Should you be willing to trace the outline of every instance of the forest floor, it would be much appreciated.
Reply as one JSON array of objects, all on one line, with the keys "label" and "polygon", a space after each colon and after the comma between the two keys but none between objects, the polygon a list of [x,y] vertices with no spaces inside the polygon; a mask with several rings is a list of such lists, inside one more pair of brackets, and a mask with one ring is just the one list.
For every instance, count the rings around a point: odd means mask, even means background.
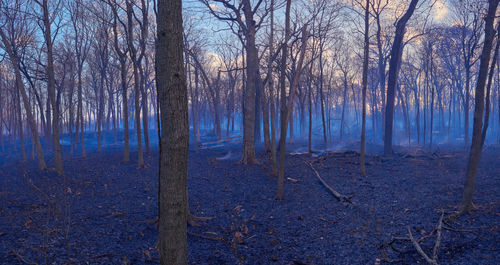
[{"label": "forest floor", "polygon": [[[277,181],[270,173],[266,156],[260,156],[261,165],[246,166],[239,164],[241,144],[233,143],[201,150],[197,153],[191,150],[189,160],[189,200],[192,213],[200,217],[214,217],[197,227],[188,227],[189,264],[385,264],[389,261],[398,264],[426,263],[409,241],[390,240],[400,237],[408,237],[408,226],[416,239],[426,237],[437,225],[441,210],[455,210],[461,199],[466,163],[466,152],[450,146],[431,153],[395,149],[399,153],[390,159],[375,155],[382,147],[373,145],[367,148],[374,154],[367,157],[368,176],[359,175],[359,157],[357,152],[345,151],[317,152],[312,155],[297,152],[305,149],[303,144],[288,145],[287,149],[293,154],[287,157],[284,200],[275,200]],[[57,176],[53,171],[38,172],[35,161],[19,162],[6,151],[0,157],[0,264],[158,264],[158,253],[155,248],[158,233],[155,221],[157,210],[158,151],[146,156],[147,168],[136,169],[136,153],[131,152],[131,163],[122,163],[121,145],[107,145],[101,153],[90,151],[86,158],[76,156],[65,160],[66,178]],[[450,224],[456,231],[444,230],[438,254],[440,264],[500,264],[500,146],[488,146],[483,154],[476,182],[475,202],[478,209]],[[318,180],[313,170],[303,161],[308,161],[331,187],[350,198],[352,204],[338,201]],[[422,249],[430,256],[436,239],[434,235],[421,242]],[[353,145],[340,147],[345,150],[357,148]]]}]

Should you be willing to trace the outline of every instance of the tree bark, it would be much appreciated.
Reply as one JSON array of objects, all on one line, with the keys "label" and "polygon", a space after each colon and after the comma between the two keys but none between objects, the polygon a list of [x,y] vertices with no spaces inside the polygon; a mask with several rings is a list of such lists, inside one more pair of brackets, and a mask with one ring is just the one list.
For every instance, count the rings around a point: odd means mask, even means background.
[{"label": "tree bark", "polygon": [[244,128],[243,151],[242,164],[253,164],[257,162],[255,151],[255,120],[256,122],[255,111],[256,85],[256,76],[258,72],[258,55],[256,45],[256,25],[253,16],[254,14],[251,5],[250,0],[243,0],[243,11],[245,16],[246,30],[245,32],[246,36],[246,47],[247,55],[246,59],[247,65],[245,94],[244,101]]},{"label": "tree bark", "polygon": [[182,265],[187,264],[187,231],[186,227],[187,221],[187,170],[189,135],[187,89],[183,62],[182,0],[158,0],[156,63],[156,78],[160,108],[161,122],[159,184],[158,208],[159,214],[160,264],[165,265],[169,264]]}]

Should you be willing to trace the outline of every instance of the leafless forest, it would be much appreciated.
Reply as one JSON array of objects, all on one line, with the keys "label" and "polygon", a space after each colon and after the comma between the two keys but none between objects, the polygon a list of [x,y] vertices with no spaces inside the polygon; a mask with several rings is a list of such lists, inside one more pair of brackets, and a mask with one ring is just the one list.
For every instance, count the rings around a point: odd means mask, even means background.
[{"label": "leafless forest", "polygon": [[27,0],[0,0],[0,264],[416,264],[499,264],[500,227],[500,69],[498,65],[500,42],[499,0]]}]

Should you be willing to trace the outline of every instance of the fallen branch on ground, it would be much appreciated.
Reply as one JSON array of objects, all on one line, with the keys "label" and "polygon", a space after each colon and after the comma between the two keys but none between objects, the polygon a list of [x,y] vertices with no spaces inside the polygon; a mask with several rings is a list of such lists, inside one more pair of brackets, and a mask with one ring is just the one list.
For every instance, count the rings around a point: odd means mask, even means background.
[{"label": "fallen branch on ground", "polygon": [[286,180],[293,183],[297,183],[298,181],[298,180],[291,178],[288,177]]},{"label": "fallen branch on ground", "polygon": [[304,161],[314,172],[316,176],[325,187],[326,188],[332,193],[332,195],[340,201],[352,204],[352,201],[347,197],[341,194],[328,185],[325,181],[320,175],[317,170],[313,167],[311,163],[305,160]]},{"label": "fallen branch on ground", "polygon": [[442,228],[444,213],[442,213],[438,223],[438,225],[436,229],[436,241],[433,250],[432,258],[429,257],[423,250],[420,245],[415,239],[412,234],[411,231],[410,227],[407,228],[409,237],[414,246],[419,254],[420,255],[425,259],[427,263],[434,265],[438,265],[438,251],[441,243],[442,237]]},{"label": "fallen branch on ground", "polygon": [[114,254],[108,253],[103,253],[105,254],[93,255],[95,256],[86,257],[86,258],[74,261],[70,261],[67,263],[65,264],[80,264],[87,261],[95,259],[102,258],[107,256],[111,256]]},{"label": "fallen branch on ground", "polygon": [[38,263],[32,262],[27,260],[22,256],[14,249],[11,249],[10,252],[12,252],[22,263],[30,265],[38,265]]},{"label": "fallen branch on ground", "polygon": [[205,239],[217,241],[224,241],[226,240],[222,237],[214,237],[206,236],[198,234],[188,231],[187,234],[198,237]]}]

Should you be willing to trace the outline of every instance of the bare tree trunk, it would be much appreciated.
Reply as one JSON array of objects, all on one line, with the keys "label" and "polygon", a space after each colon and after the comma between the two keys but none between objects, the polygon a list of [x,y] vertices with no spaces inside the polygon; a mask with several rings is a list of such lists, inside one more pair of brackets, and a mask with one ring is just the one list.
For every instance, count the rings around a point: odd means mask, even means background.
[{"label": "bare tree trunk", "polygon": [[255,124],[256,120],[255,113],[256,83],[256,76],[258,72],[258,55],[256,45],[256,26],[253,17],[254,14],[249,0],[243,0],[243,11],[245,15],[246,30],[247,72],[244,102],[244,121],[243,128],[244,132],[243,145],[243,151],[242,164],[253,164],[257,162],[255,151]]},{"label": "bare tree trunk", "polygon": [[382,33],[381,18],[379,11],[375,16],[377,24],[377,31],[376,36],[377,40],[378,58],[378,84],[380,88],[382,101],[381,111],[382,121],[382,139],[385,134],[384,129],[385,131],[385,117],[384,112],[386,104],[386,60],[383,53]]},{"label": "bare tree trunk", "polygon": [[195,90],[193,94],[192,92],[192,110],[193,130],[195,149],[195,151],[198,152],[199,129],[199,121],[198,104],[199,104],[198,100],[198,96],[199,78],[198,70],[195,66]]},{"label": "bare tree trunk", "polygon": [[[0,29],[0,36],[3,43],[6,51],[9,56],[12,67],[14,71],[15,76],[16,80],[16,87],[19,91],[22,97],[23,102],[31,131],[32,131],[33,139],[36,149],[38,161],[38,167],[40,170],[44,170],[47,168],[42,147],[40,142],[39,135],[35,118],[32,112],[31,104],[29,103],[29,99],[22,79],[21,74],[19,67],[19,59],[16,53],[14,53],[14,48],[8,38],[5,34],[2,27]],[[2,136],[2,146],[3,144],[3,130],[0,129],[0,133]]]},{"label": "bare tree trunk", "polygon": [[412,0],[406,12],[399,20],[396,25],[396,30],[392,48],[391,51],[391,57],[389,65],[389,71],[388,75],[386,111],[385,116],[384,155],[392,155],[392,146],[393,124],[394,112],[395,88],[399,71],[399,67],[401,56],[403,49],[402,43],[405,33],[406,25],[411,16],[412,16],[418,2],[418,0]]},{"label": "bare tree trunk", "polygon": [[319,65],[320,71],[319,82],[319,86],[318,88],[320,97],[321,113],[322,122],[323,128],[323,139],[325,146],[327,143],[326,125],[325,116],[324,98],[323,85],[323,76],[324,78],[323,69],[324,69],[323,62],[323,42],[321,38],[320,43]]},{"label": "bare tree trunk", "polygon": [[[268,98],[265,92],[265,90],[263,86],[262,88],[261,98],[261,102],[263,123],[264,141],[265,147],[265,151],[266,153],[270,151],[271,147],[270,146],[270,141],[269,120],[269,109]],[[257,77],[259,84],[263,83],[260,77],[260,75],[257,76]]]},{"label": "bare tree trunk", "polygon": [[287,101],[285,83],[286,67],[286,59],[288,52],[288,41],[290,37],[290,10],[291,0],[287,0],[286,8],[285,27],[285,39],[283,49],[283,53],[281,61],[281,73],[280,77],[281,97],[281,124],[280,147],[279,146],[280,156],[278,174],[278,181],[277,198],[281,200],[283,198],[284,180],[286,139],[288,126],[288,122],[293,114],[292,110],[295,93],[300,81],[300,77],[302,70],[303,63],[305,55],[307,40],[307,25],[304,25],[302,32],[302,44],[300,56],[297,67],[296,73],[290,87],[290,94]]},{"label": "bare tree trunk", "polygon": [[484,123],[482,131],[482,137],[481,146],[484,146],[487,134],[487,130],[489,125],[491,102],[490,97],[491,99],[491,89],[493,82],[493,76],[495,71],[496,63],[497,59],[498,61],[498,56],[500,45],[500,40],[499,36],[500,32],[500,22],[498,22],[497,29],[496,45],[495,46],[493,58],[491,64],[488,80],[486,94],[485,114],[484,119]]},{"label": "bare tree trunk", "polygon": [[119,46],[118,34],[118,17],[117,8],[113,3],[109,3],[113,12],[114,17],[113,18],[114,47],[119,59],[120,63],[121,88],[122,92],[122,101],[124,140],[124,149],[123,162],[130,162],[129,134],[128,99],[127,74],[127,65],[126,65],[128,49],[123,52]]},{"label": "bare tree trunk", "polygon": [[[269,99],[270,105],[269,103],[270,113],[270,120],[271,132],[270,130],[271,141],[270,145],[271,149],[271,157],[272,171],[273,175],[277,175],[276,150],[276,125],[275,110],[274,87],[274,81],[272,65],[273,65],[273,59],[269,55],[268,68],[268,72],[267,77],[268,75],[269,95],[270,95]],[[275,0],[271,0],[270,15],[271,22],[270,27],[269,52],[270,55],[274,52],[274,44],[273,46],[274,38],[274,6]]]},{"label": "bare tree trunk", "polygon": [[135,123],[137,137],[138,153],[138,167],[140,168],[144,167],[143,150],[142,143],[141,122],[140,93],[139,88],[140,84],[138,69],[140,67],[139,63],[137,59],[137,51],[134,45],[134,37],[133,14],[132,3],[128,0],[126,1],[127,11],[127,19],[128,23],[127,32],[127,40],[128,46],[130,53],[130,58],[132,62],[133,68],[134,85],[134,89]]},{"label": "bare tree trunk", "polygon": [[53,49],[51,29],[51,22],[49,16],[48,4],[48,0],[43,0],[41,3],[37,1],[37,3],[41,6],[43,13],[44,35],[47,51],[48,90],[49,96],[50,101],[52,106],[52,140],[54,155],[55,169],[59,175],[64,175],[63,162],[62,157],[62,153],[60,144],[59,139],[59,109],[57,105],[55,89],[55,77],[54,68]]},{"label": "bare tree trunk", "polygon": [[159,176],[159,220],[160,264],[165,265],[169,264],[183,265],[187,264],[187,231],[186,227],[188,214],[187,187],[187,171],[189,136],[187,89],[183,64],[182,5],[182,0],[159,0],[158,7],[157,25],[158,25],[156,58],[157,78],[156,77],[161,114],[160,161]]},{"label": "bare tree trunk", "polygon": [[429,149],[432,150],[433,139],[433,135],[434,115],[434,110],[435,90],[438,88],[435,86],[436,80],[436,78],[433,73],[434,72],[433,61],[433,48],[431,42],[429,45],[430,67],[430,78],[431,78],[433,82],[431,82],[430,86],[431,90],[431,94],[430,113],[430,123],[429,134],[430,132],[429,139]]},{"label": "bare tree trunk", "polygon": [[366,128],[366,97],[368,82],[368,72],[369,50],[369,16],[370,0],[366,0],[365,14],[364,23],[365,21],[364,44],[364,56],[363,65],[362,88],[362,123],[361,140],[360,155],[360,159],[361,172],[364,176],[367,174],[365,164],[365,150],[366,134],[365,136]]},{"label": "bare tree trunk", "polygon": [[[308,153],[311,153],[312,151],[312,89],[311,82],[309,82],[308,89],[309,113],[309,119],[308,138]],[[310,73],[311,75],[312,78],[312,73]],[[312,69],[312,65],[311,63],[311,67]]]},{"label": "bare tree trunk", "polygon": [[468,212],[473,208],[472,199],[474,191],[474,185],[478,166],[482,151],[482,134],[481,130],[483,125],[483,120],[485,88],[489,64],[495,33],[494,27],[493,25],[499,0],[489,0],[488,12],[485,18],[485,33],[484,44],[481,56],[476,88],[475,95],[475,105],[473,129],[472,143],[469,155],[466,173],[466,180],[464,186],[463,196],[461,205],[459,208],[460,213]]},{"label": "bare tree trunk", "polygon": [[81,63],[79,63],[78,68],[78,98],[78,102],[77,111],[78,121],[77,123],[81,131],[80,132],[80,141],[82,152],[82,156],[85,157],[86,155],[85,145],[84,134],[84,127],[83,109],[82,88],[82,68],[83,68]]},{"label": "bare tree trunk", "polygon": [[344,140],[343,139],[344,133],[345,115],[345,112],[347,100],[347,96],[348,86],[346,73],[344,73],[344,79],[343,84],[344,82],[343,100],[342,111],[341,115],[340,134],[340,141]]},{"label": "bare tree trunk", "polygon": [[[283,199],[284,179],[285,149],[286,145],[286,139],[288,122],[287,117],[287,103],[285,82],[286,74],[286,63],[288,55],[288,44],[290,37],[290,18],[291,0],[286,0],[285,23],[285,36],[282,48],[282,55],[280,65],[280,78],[279,76],[280,96],[281,100],[280,107],[280,134],[279,149],[280,153],[278,171],[278,182],[277,199]],[[290,96],[290,100],[292,100]]]},{"label": "bare tree trunk", "polygon": [[140,90],[142,98],[142,114],[144,133],[144,140],[147,154],[150,154],[149,131],[149,123],[148,102],[146,86],[146,77],[143,70],[141,66],[143,60],[146,52],[146,44],[148,36],[148,29],[149,25],[148,14],[148,9],[146,0],[141,0],[142,21],[141,26],[140,51],[138,59],[137,58],[139,68],[140,80]]},{"label": "bare tree trunk", "polygon": [[26,154],[24,140],[23,125],[21,111],[21,106],[19,89],[17,89],[15,90],[16,110],[18,125],[18,129],[20,142],[20,146],[22,155],[22,160],[25,161],[26,161]]}]

